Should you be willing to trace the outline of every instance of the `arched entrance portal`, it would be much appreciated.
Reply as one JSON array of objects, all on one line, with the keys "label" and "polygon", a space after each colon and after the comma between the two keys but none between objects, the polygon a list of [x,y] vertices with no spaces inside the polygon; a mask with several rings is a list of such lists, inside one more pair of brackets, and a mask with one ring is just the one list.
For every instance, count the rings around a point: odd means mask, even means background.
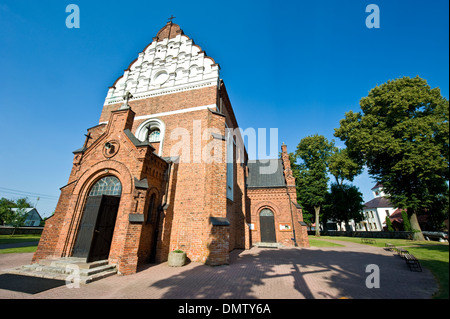
[{"label": "arched entrance portal", "polygon": [[87,262],[108,259],[110,249],[122,189],[120,181],[114,176],[106,176],[97,181],[91,189],[87,199],[72,254],[73,257],[86,258]]},{"label": "arched entrance portal", "polygon": [[273,213],[270,209],[266,208],[260,211],[260,226],[261,238],[261,242],[270,243],[275,243],[276,241],[275,228],[274,215]]}]

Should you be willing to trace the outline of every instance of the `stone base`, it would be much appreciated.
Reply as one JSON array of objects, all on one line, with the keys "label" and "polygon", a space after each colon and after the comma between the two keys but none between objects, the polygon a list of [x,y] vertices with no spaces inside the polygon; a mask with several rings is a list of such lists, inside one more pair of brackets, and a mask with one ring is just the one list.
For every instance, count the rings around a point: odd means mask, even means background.
[{"label": "stone base", "polygon": [[180,267],[185,265],[186,261],[186,254],[185,252],[181,253],[173,252],[173,251],[169,253],[168,260],[168,266],[175,267]]},{"label": "stone base", "polygon": [[30,276],[51,279],[64,280],[68,283],[78,283],[85,284],[113,275],[117,274],[116,265],[108,265],[108,260],[99,261],[87,263],[86,259],[70,257],[65,258],[51,259],[46,259],[42,260],[37,263],[6,270],[7,273]]}]

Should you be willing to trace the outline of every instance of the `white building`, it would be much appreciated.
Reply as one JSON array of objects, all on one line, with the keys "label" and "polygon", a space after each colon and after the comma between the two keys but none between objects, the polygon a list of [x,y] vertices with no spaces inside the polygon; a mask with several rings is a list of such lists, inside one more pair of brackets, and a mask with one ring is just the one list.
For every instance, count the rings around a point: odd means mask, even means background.
[{"label": "white building", "polygon": [[395,212],[396,208],[391,203],[388,199],[383,191],[383,185],[378,183],[371,189],[375,198],[364,204],[363,214],[365,218],[362,222],[355,224],[355,230],[360,231],[383,231],[383,227],[386,225],[385,221],[387,216],[391,215]]}]

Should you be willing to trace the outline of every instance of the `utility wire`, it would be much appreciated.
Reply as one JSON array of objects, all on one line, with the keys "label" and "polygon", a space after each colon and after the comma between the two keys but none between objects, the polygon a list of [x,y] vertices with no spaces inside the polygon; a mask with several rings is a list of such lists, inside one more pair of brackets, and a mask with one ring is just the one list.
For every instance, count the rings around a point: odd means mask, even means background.
[{"label": "utility wire", "polygon": [[11,189],[10,188],[0,187],[0,192],[7,193],[15,195],[23,196],[36,197],[40,197],[41,199],[54,200],[58,200],[59,197],[54,195],[50,195],[37,193],[23,191]]}]

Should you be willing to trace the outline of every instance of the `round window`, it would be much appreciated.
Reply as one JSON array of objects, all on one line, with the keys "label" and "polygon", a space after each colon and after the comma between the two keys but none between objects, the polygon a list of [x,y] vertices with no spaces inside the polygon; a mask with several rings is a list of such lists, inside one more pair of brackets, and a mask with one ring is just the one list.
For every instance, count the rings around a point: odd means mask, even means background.
[{"label": "round window", "polygon": [[169,77],[168,73],[165,71],[161,71],[157,73],[156,74],[154,77],[154,83],[157,84],[162,84],[167,81],[167,80]]}]

